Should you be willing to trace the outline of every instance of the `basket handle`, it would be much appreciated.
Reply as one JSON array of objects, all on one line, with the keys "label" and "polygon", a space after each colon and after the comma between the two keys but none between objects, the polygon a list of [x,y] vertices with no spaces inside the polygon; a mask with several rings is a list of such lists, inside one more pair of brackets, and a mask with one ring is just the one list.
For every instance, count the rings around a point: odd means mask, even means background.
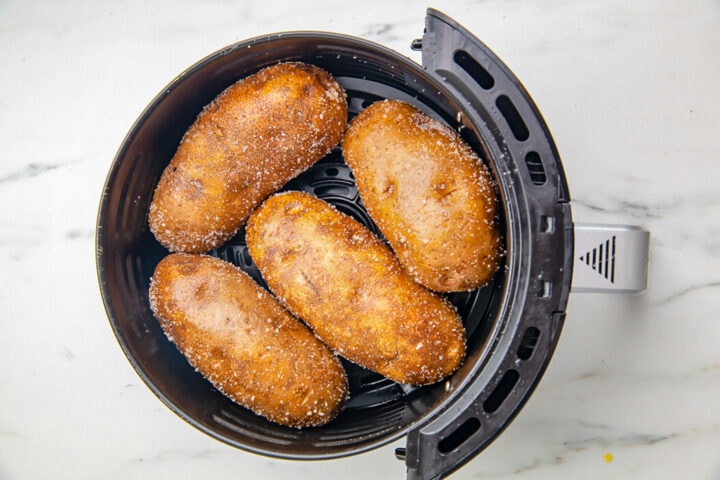
[{"label": "basket handle", "polygon": [[571,292],[614,293],[641,293],[647,289],[648,273],[650,232],[639,227],[623,225],[581,224],[575,223],[574,228],[574,252],[573,277],[571,287]]}]

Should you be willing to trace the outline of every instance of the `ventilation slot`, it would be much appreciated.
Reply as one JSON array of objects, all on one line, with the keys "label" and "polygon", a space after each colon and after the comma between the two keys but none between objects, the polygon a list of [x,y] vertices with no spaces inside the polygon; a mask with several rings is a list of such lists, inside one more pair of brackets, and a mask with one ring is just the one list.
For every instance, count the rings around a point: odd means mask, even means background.
[{"label": "ventilation slot", "polygon": [[480,429],[481,424],[479,420],[473,417],[467,420],[449,435],[439,442],[438,447],[439,452],[445,454],[452,452],[458,448]]},{"label": "ventilation slot", "polygon": [[541,226],[541,232],[551,234],[555,232],[555,217],[543,215],[540,222]]},{"label": "ventilation slot", "polygon": [[482,88],[486,90],[493,88],[495,81],[491,74],[470,55],[461,49],[454,54],[454,61],[459,66],[473,78],[480,86]]},{"label": "ventilation slot", "polygon": [[242,259],[240,265],[246,267],[244,268],[249,268],[255,265],[251,257],[247,248],[243,248],[238,256]]},{"label": "ventilation slot", "polygon": [[580,261],[583,262],[612,283],[614,283],[615,269],[616,235],[613,236],[586,253],[580,257]]},{"label": "ventilation slot", "polygon": [[542,185],[546,183],[547,178],[541,158],[539,154],[535,151],[531,151],[526,155],[525,160],[532,183],[536,185]]},{"label": "ventilation slot", "polygon": [[541,298],[550,298],[552,295],[552,283],[544,280],[540,280],[537,292],[537,296]]},{"label": "ventilation slot", "polygon": [[517,356],[522,360],[527,360],[531,357],[538,342],[540,335],[540,330],[535,327],[530,327],[525,330],[520,345],[517,351]]},{"label": "ventilation slot", "polygon": [[497,411],[512,391],[519,378],[519,373],[515,370],[508,370],[503,376],[498,384],[489,397],[483,402],[483,407],[486,412],[491,413]]},{"label": "ventilation slot", "polygon": [[496,100],[496,105],[505,119],[513,134],[518,141],[526,141],[529,137],[529,131],[521,116],[512,102],[506,95],[501,95]]},{"label": "ventilation slot", "polygon": [[336,196],[347,197],[351,191],[350,187],[343,185],[321,185],[313,188],[313,192],[317,197],[321,198],[325,198],[331,196]]}]

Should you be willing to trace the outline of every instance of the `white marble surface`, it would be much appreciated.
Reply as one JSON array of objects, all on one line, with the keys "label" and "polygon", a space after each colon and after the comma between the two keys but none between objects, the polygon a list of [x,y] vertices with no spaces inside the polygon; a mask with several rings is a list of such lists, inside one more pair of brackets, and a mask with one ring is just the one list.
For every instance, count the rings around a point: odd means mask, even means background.
[{"label": "white marble surface", "polygon": [[636,223],[652,230],[650,289],[642,297],[572,294],[561,343],[542,383],[512,426],[482,454],[452,477],[460,479],[720,479],[720,146],[720,4],[717,0],[573,1],[552,0],[399,2],[364,0],[360,2],[304,1],[51,1],[4,0],[0,10],[0,479],[242,478],[403,479],[406,467],[392,456],[395,444],[361,456],[335,461],[297,463],[268,459],[230,448],[196,431],[165,408],[141,382],[115,342],[102,306],[96,280],[93,235],[102,184],[115,152],[133,121],[155,94],[184,68],[217,49],[257,34],[289,30],[330,30],[366,37],[414,57],[407,45],[422,33],[425,6],[435,6],[468,27],[506,61],[530,91],[554,134],[570,183],[576,221]]}]

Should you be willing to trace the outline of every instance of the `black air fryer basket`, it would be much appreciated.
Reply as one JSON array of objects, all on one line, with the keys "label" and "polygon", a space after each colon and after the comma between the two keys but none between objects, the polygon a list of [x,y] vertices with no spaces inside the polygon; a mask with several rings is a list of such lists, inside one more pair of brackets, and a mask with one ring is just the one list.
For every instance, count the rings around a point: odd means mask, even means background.
[{"label": "black air fryer basket", "polygon": [[[512,421],[535,388],[551,358],[563,324],[573,272],[575,230],[571,216],[568,190],[560,159],[548,129],[527,92],[507,67],[482,43],[453,20],[435,10],[428,10],[424,35],[411,46],[422,51],[422,66],[383,46],[354,37],[320,32],[291,32],[243,41],[204,59],[176,78],[146,109],[126,137],[111,168],[99,210],[97,233],[97,262],[101,290],[110,322],[122,349],[142,379],[167,406],[192,425],[227,444],[267,456],[294,459],[327,459],[361,453],[406,436],[406,446],[395,452],[407,465],[409,479],[433,479],[445,476],[476,456]],[[206,104],[233,82],[280,61],[304,61],[326,69],[346,88],[351,117],[379,98],[392,98],[406,101],[457,130],[491,168],[501,202],[500,222],[506,247],[505,265],[490,283],[477,291],[449,295],[465,322],[468,335],[468,356],[459,370],[444,382],[424,387],[403,386],[347,362],[351,395],[344,413],[326,426],[299,430],[276,425],[233,403],[196,372],[163,333],[150,310],[148,299],[149,279],[156,265],[168,252],[157,243],[147,226],[147,210],[155,185],[186,130]],[[307,191],[326,200],[379,233],[362,206],[351,174],[338,149],[283,188]],[[243,232],[212,254],[239,266],[263,283],[246,250]],[[604,258],[606,281],[621,249],[608,236],[603,251],[581,256],[596,274]]]}]

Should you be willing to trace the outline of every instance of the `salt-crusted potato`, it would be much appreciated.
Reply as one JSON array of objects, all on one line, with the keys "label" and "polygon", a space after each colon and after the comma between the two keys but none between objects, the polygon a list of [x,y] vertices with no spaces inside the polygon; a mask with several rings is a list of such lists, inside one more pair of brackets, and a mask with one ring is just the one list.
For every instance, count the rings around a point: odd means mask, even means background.
[{"label": "salt-crusted potato", "polygon": [[310,326],[321,340],[343,357],[398,382],[419,385],[436,382],[450,374],[460,365],[465,353],[465,332],[461,318],[448,300],[414,282],[400,265],[390,249],[363,225],[318,198],[302,192],[284,192],[270,197],[249,217],[246,227],[246,236],[249,252],[268,285],[281,303]]},{"label": "salt-crusted potato", "polygon": [[348,380],[339,359],[304,325],[283,308],[275,299],[244,272],[231,264],[207,255],[176,253],[165,257],[157,266],[152,277],[150,289],[151,308],[166,334],[199,372],[232,400],[277,423],[298,428],[326,424],[340,412],[348,396]]},{"label": "salt-crusted potato", "polygon": [[206,106],[184,136],[175,155],[161,176],[149,209],[149,225],[157,240],[172,252],[204,252],[220,246],[237,232],[253,209],[266,197],[328,153],[339,142],[347,124],[347,99],[341,86],[326,72],[314,66],[296,62],[288,62],[268,67],[230,86]]},{"label": "salt-crusted potato", "polygon": [[406,103],[394,100],[383,100],[373,104],[360,113],[351,123],[342,142],[343,155],[354,175],[361,198],[368,212],[390,244],[402,264],[416,281],[433,290],[446,292],[471,290],[485,284],[497,270],[501,256],[501,242],[496,220],[497,199],[488,169],[466,143],[451,129]]}]

